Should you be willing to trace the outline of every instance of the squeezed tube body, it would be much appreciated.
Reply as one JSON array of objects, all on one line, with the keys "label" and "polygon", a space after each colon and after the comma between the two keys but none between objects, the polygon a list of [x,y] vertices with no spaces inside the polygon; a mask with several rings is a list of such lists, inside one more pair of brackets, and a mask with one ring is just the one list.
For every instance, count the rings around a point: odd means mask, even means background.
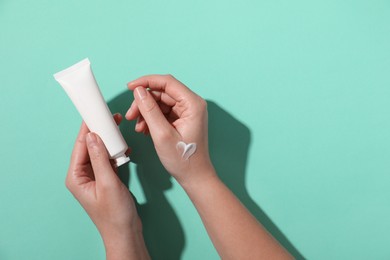
[{"label": "squeezed tube body", "polygon": [[90,131],[98,134],[104,143],[112,160],[114,159],[118,167],[130,160],[124,153],[129,149],[102,95],[92,71],[89,59],[84,59],[78,63],[58,73],[54,74],[54,78],[58,81],[74,104]]}]

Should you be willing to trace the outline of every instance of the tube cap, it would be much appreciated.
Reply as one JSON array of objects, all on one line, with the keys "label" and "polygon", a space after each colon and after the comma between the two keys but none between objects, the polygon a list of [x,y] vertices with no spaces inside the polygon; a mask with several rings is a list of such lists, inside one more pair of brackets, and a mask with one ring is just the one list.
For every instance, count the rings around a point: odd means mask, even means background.
[{"label": "tube cap", "polygon": [[124,154],[122,155],[121,156],[114,159],[115,161],[115,166],[118,167],[130,161],[130,158],[128,157]]}]

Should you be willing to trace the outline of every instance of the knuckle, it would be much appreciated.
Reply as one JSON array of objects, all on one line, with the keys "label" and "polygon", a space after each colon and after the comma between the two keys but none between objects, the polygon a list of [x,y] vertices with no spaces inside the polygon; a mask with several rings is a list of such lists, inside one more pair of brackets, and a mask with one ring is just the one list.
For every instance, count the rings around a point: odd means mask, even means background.
[{"label": "knuckle", "polygon": [[72,182],[71,181],[69,177],[68,176],[65,180],[65,185],[68,190],[72,192],[73,188]]},{"label": "knuckle", "polygon": [[163,144],[170,140],[171,140],[172,136],[172,135],[171,131],[165,129],[163,130],[158,131],[158,140]]},{"label": "knuckle", "polygon": [[207,111],[207,101],[200,97],[199,98],[197,104],[200,110],[204,112],[205,111]]},{"label": "knuckle", "polygon": [[79,136],[76,141],[78,142],[76,143],[83,144],[85,143],[85,136]]},{"label": "knuckle", "polygon": [[165,76],[166,80],[170,81],[175,80],[177,79],[171,74],[166,74]]},{"label": "knuckle", "polygon": [[201,107],[203,108],[207,108],[207,101],[202,98],[201,97],[199,102]]}]

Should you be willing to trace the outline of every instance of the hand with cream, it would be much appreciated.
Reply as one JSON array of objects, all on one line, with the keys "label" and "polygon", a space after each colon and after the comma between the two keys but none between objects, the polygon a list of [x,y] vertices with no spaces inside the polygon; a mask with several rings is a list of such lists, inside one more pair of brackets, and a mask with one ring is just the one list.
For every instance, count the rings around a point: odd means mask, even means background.
[{"label": "hand with cream", "polygon": [[[97,134],[90,132],[85,123],[83,122],[72,153],[71,160],[66,180],[66,186],[83,207],[97,227],[102,237],[106,250],[107,260],[122,259],[150,259],[143,239],[141,222],[138,216],[134,201],[128,189],[121,181],[117,175],[113,160],[110,161],[110,157],[103,142]],[[118,124],[122,118],[118,113],[115,117],[115,120]]]},{"label": "hand with cream", "polygon": [[208,133],[207,102],[201,98],[172,76],[152,75],[139,78],[128,84],[129,89],[133,91],[135,100],[126,114],[128,120],[137,119],[136,132],[150,133],[158,155],[165,168],[182,186],[194,204],[221,259],[292,259],[291,255],[277,242],[240,202],[230,190],[219,179],[209,158],[208,143]]},{"label": "hand with cream", "polygon": [[134,93],[135,100],[126,114],[126,119],[131,120],[138,119],[135,130],[138,132],[150,132],[152,138],[157,152],[162,163],[170,174],[183,184],[195,179],[211,177],[215,175],[213,167],[210,160],[208,149],[208,128],[207,105],[206,101],[192,91],[183,84],[170,75],[153,75],[142,77],[129,83],[128,86]]}]

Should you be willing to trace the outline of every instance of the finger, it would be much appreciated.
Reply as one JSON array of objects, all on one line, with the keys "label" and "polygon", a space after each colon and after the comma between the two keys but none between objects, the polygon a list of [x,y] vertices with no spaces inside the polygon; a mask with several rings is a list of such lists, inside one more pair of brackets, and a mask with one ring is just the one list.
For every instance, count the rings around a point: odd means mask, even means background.
[{"label": "finger", "polygon": [[180,101],[184,99],[188,99],[192,97],[197,94],[192,92],[192,91],[179,81],[170,75],[149,75],[137,79],[133,81],[128,83],[128,87],[130,90],[134,90],[138,87],[141,86],[145,88],[149,88],[154,91],[158,91],[167,93],[170,97],[176,101]]},{"label": "finger", "polygon": [[149,133],[149,130],[147,124],[145,124],[145,126],[141,129],[140,133],[146,134],[145,135]]},{"label": "finger", "polygon": [[134,92],[134,96],[138,107],[148,127],[153,139],[155,138],[159,138],[160,135],[164,135],[165,137],[169,135],[174,135],[174,128],[170,125],[160,109],[157,103],[154,99],[151,94],[142,87],[137,87]]},{"label": "finger", "polygon": [[116,123],[118,126],[120,124],[123,118],[121,114],[119,113],[115,113],[113,116]]},{"label": "finger", "polygon": [[177,102],[170,96],[167,93],[159,91],[149,91],[158,103],[159,101],[169,106],[174,106]]},{"label": "finger", "polygon": [[177,120],[180,118],[173,110],[168,114],[167,115],[167,120],[172,124]]},{"label": "finger", "polygon": [[[166,93],[158,91],[150,91],[151,94],[156,101],[160,104],[160,108],[162,108],[161,104],[166,107],[170,107],[174,106],[177,102],[171,97]],[[126,113],[124,117],[128,120],[133,120],[139,117],[140,113],[135,101],[133,101],[130,107]],[[164,115],[166,112],[163,111]]]},{"label": "finger", "polygon": [[131,154],[132,150],[130,147],[126,150],[125,155],[128,156]]},{"label": "finger", "polygon": [[159,107],[162,112],[165,116],[171,112],[172,108],[172,107],[167,105],[163,103],[158,102]]},{"label": "finger", "polygon": [[130,107],[127,112],[126,111],[125,118],[128,120],[133,120],[139,117],[140,113],[139,114],[139,110],[135,101],[133,101]]},{"label": "finger", "polygon": [[138,132],[143,132],[146,127],[146,123],[143,117],[141,115],[137,120],[137,122],[135,126],[135,131]]},{"label": "finger", "polygon": [[86,125],[83,121],[73,149],[71,157],[70,167],[73,168],[78,165],[82,165],[88,162],[89,158],[87,149],[85,141],[86,136],[89,131],[88,127]]},{"label": "finger", "polygon": [[112,183],[116,175],[114,171],[110,162],[109,156],[105,146],[103,142],[97,134],[93,133],[88,133],[86,139],[87,146],[90,159],[95,176],[96,182],[97,180],[98,185],[104,184],[105,185]]}]

